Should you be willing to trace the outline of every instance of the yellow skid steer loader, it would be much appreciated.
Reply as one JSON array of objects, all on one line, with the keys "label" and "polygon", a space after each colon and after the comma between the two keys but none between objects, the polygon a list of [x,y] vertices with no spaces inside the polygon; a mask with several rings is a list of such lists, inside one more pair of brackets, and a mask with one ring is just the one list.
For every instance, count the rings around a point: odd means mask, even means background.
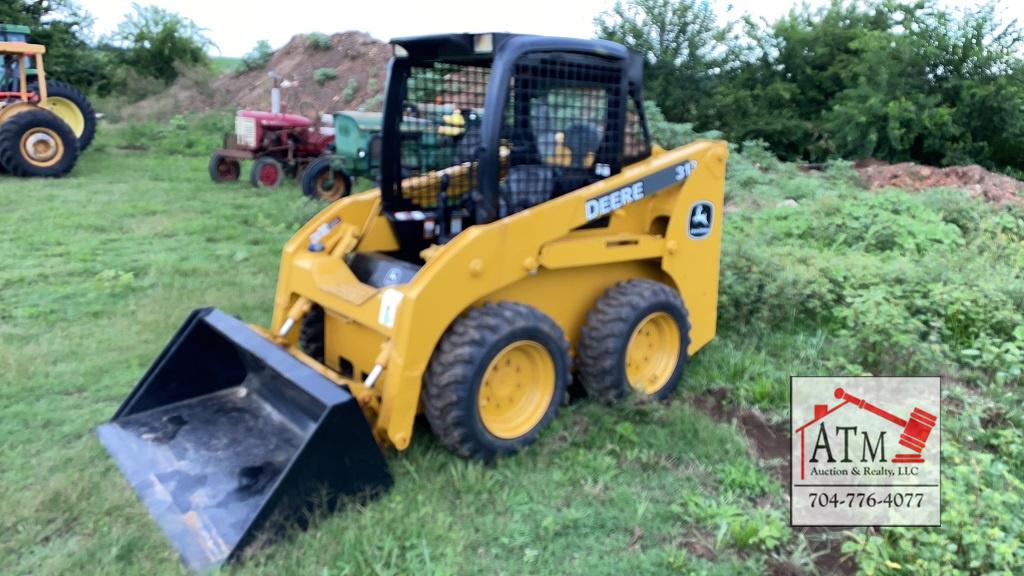
[{"label": "yellow skid steer loader", "polygon": [[[591,397],[610,404],[632,394],[661,399],[677,388],[686,360],[715,335],[726,144],[707,140],[669,151],[651,145],[642,109],[642,58],[611,42],[503,34],[454,34],[394,40],[385,100],[379,189],[338,200],[302,227],[283,249],[271,328],[251,327],[213,308],[194,312],[111,420],[97,429],[101,440],[190,568],[204,570],[234,557],[257,538],[305,517],[312,506],[333,507],[344,495],[373,495],[392,483],[380,448],[407,449],[417,414],[423,413],[440,442],[462,457],[488,459],[513,453],[535,440],[561,404],[574,371]],[[452,131],[436,110],[471,119]]]}]

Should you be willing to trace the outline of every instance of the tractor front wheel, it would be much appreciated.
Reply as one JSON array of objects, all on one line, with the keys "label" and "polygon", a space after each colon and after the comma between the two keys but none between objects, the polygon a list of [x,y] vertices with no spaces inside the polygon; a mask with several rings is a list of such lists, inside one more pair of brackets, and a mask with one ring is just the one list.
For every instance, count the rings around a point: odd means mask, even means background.
[{"label": "tractor front wheel", "polygon": [[[41,107],[51,111],[71,127],[78,140],[80,151],[84,151],[91,143],[94,138],[96,129],[96,113],[85,95],[79,90],[69,84],[49,79],[47,83],[47,100]],[[38,85],[30,84],[29,91],[38,93]]]},{"label": "tractor front wheel", "polygon": [[446,447],[462,457],[486,460],[516,452],[536,440],[540,431],[554,416],[565,395],[570,378],[569,346],[562,331],[553,320],[534,308],[519,303],[499,302],[472,309],[455,321],[442,338],[431,360],[425,379],[424,404],[426,416],[435,434]]},{"label": "tractor front wheel", "polygon": [[343,171],[332,167],[331,163],[332,157],[324,156],[317,159],[310,163],[303,173],[302,180],[302,188],[305,195],[311,198],[332,202],[350,194],[352,185],[351,178]]},{"label": "tractor front wheel", "polygon": [[75,166],[79,153],[78,140],[70,127],[56,115],[44,109],[32,109],[14,115],[0,126],[0,165],[6,171],[16,176],[60,177],[65,175]]},{"label": "tractor front wheel", "polygon": [[589,313],[577,349],[577,369],[587,394],[606,404],[612,404],[632,394],[658,400],[666,398],[676,389],[681,379],[690,340],[690,326],[686,309],[678,293],[666,285],[651,280],[631,280],[612,286],[597,302]]},{"label": "tractor front wheel", "polygon": [[285,173],[284,167],[281,162],[272,157],[267,156],[263,156],[256,159],[251,170],[250,178],[252,185],[261,188],[274,188],[280,185],[284,179]]},{"label": "tractor front wheel", "polygon": [[239,161],[233,158],[229,158],[216,154],[211,156],[209,163],[209,175],[214,182],[228,182],[237,181],[240,176],[241,169]]}]

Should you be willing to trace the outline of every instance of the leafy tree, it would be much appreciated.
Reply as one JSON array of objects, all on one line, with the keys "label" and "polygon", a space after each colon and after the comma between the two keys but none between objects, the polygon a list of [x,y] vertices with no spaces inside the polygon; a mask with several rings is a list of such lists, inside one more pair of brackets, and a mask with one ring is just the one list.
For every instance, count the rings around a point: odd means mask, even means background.
[{"label": "leafy tree", "polygon": [[619,0],[610,11],[601,14],[594,20],[598,35],[602,38],[618,42],[642,54],[645,59],[646,95],[658,102],[666,117],[672,121],[695,121],[704,115],[704,107],[714,83],[714,71],[724,66],[729,60],[729,36],[731,27],[718,27],[712,5],[706,0]]},{"label": "leafy tree", "polygon": [[0,3],[0,22],[28,26],[31,30],[30,41],[47,46],[46,71],[50,77],[71,83],[82,89],[88,89],[104,81],[107,76],[105,65],[100,55],[91,49],[88,39],[92,22],[91,17],[72,0],[6,0]]},{"label": "leafy tree", "polygon": [[133,3],[133,9],[119,25],[117,30],[108,40],[110,44],[120,50],[117,60],[140,74],[156,78],[169,84],[178,77],[180,66],[209,66],[209,59],[205,50],[214,45],[193,21],[180,15],[155,6],[142,6]]}]

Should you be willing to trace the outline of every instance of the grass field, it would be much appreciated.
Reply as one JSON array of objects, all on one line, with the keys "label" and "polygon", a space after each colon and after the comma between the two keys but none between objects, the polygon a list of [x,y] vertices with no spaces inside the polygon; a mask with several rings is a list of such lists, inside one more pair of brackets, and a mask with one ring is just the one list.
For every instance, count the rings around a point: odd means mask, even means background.
[{"label": "grass field", "polygon": [[[780,198],[797,198],[811,219],[845,221],[875,214],[867,203],[889,200],[855,190],[843,165],[824,177],[801,175],[794,168],[758,158],[755,150],[734,158],[728,185],[733,210],[727,219],[720,337],[692,360],[677,399],[669,404],[604,408],[583,400],[566,407],[536,446],[493,465],[462,461],[439,446],[421,422],[408,452],[387,455],[396,487],[381,500],[325,518],[226,571],[243,574],[428,574],[829,573],[843,541],[864,573],[906,573],[944,565],[959,573],[1012,573],[1024,565],[1020,541],[1021,470],[1019,373],[1007,375],[1006,327],[1014,328],[1019,278],[1024,222],[1019,214],[968,206],[960,195],[939,195],[888,213],[918,224],[882,222],[866,242],[856,232],[816,240],[798,218],[774,206]],[[243,184],[213,185],[202,153],[217,139],[212,128],[197,139],[185,119],[166,127],[134,127],[103,132],[70,178],[58,181],[0,179],[0,299],[0,572],[15,574],[183,574],[177,558],[95,438],[93,427],[109,418],[191,309],[212,304],[253,323],[268,324],[280,247],[296,227],[317,210],[293,185],[268,193]],[[982,262],[955,271],[962,286],[1009,294],[997,305],[1003,324],[981,323],[969,311],[956,310],[955,337],[973,345],[989,334],[1003,357],[980,348],[974,365],[956,349],[955,360],[943,361],[961,383],[947,387],[952,401],[947,458],[946,529],[905,533],[895,530],[803,534],[789,528],[786,493],[774,474],[781,461],[758,459],[740,424],[710,418],[702,407],[716,393],[728,410],[759,410],[769,425],[787,419],[788,376],[795,373],[917,369],[911,360],[931,350],[927,337],[919,349],[898,334],[882,334],[903,346],[898,361],[884,355],[888,347],[862,337],[901,319],[846,318],[860,301],[828,282],[856,286],[861,274],[886,274],[894,256],[878,243],[895,242],[907,268],[923,267],[915,262],[968,254]],[[966,221],[960,243],[947,244],[929,225],[929,211]],[[978,245],[966,231],[978,236],[1001,221],[1002,244]],[[862,207],[859,215],[836,214],[846,206]],[[996,425],[980,426],[1003,406]],[[910,227],[909,239],[885,232]],[[975,494],[998,495],[979,504]]]}]

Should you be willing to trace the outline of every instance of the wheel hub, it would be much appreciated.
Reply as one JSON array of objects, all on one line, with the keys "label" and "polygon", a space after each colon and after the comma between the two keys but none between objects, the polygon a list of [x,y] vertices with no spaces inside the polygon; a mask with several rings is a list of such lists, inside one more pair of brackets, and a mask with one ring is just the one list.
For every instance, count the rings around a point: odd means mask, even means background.
[{"label": "wheel hub", "polygon": [[49,166],[59,161],[63,150],[63,145],[59,135],[47,128],[34,128],[23,134],[21,141],[21,148],[25,159],[37,166]]},{"label": "wheel hub", "polygon": [[260,168],[259,178],[264,185],[271,186],[276,184],[279,176],[277,167],[271,164],[266,164]]},{"label": "wheel hub", "polygon": [[555,371],[553,359],[545,348],[536,342],[523,340],[508,345],[494,357],[484,372],[478,396],[478,407],[482,423],[492,435],[505,439],[513,439],[524,435],[534,428],[543,417],[551,403],[555,385]]},{"label": "wheel hub", "polygon": [[681,348],[681,339],[678,326],[674,318],[666,312],[659,311],[648,315],[638,323],[631,336],[626,348],[626,377],[631,387],[646,394],[655,394],[668,383],[680,358]]}]

